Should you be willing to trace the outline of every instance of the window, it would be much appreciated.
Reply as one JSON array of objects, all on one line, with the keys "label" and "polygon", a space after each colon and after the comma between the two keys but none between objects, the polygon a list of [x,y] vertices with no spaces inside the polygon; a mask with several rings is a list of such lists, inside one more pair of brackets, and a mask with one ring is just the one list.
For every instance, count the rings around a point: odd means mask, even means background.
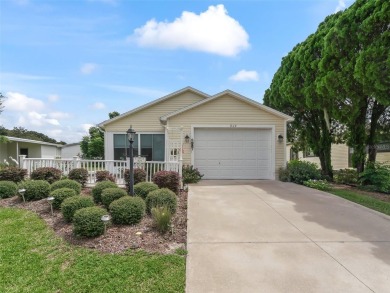
[{"label": "window", "polygon": [[377,151],[378,153],[383,152],[390,152],[390,142],[385,142],[381,143],[378,143],[376,146]]},{"label": "window", "polygon": [[[164,161],[165,153],[165,134],[137,134],[133,143],[133,152],[134,156],[138,156],[146,157],[146,161]],[[114,160],[125,160],[128,155],[129,157],[129,144],[126,134],[114,134]]]},{"label": "window", "polygon": [[26,155],[26,158],[28,158],[28,148],[21,148],[20,151],[20,155]]}]

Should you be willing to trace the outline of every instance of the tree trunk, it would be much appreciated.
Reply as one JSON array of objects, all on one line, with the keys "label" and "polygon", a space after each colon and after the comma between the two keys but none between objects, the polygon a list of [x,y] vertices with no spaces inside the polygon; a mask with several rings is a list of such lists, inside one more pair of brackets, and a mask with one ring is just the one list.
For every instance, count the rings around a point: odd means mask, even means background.
[{"label": "tree trunk", "polygon": [[371,162],[375,162],[376,160],[377,149],[376,144],[377,129],[378,125],[378,121],[380,117],[384,112],[386,110],[386,106],[382,105],[379,104],[375,101],[372,107],[371,115],[370,120],[371,120],[370,124],[369,133],[367,138],[368,154],[368,161]]},{"label": "tree trunk", "polygon": [[365,147],[366,139],[366,128],[365,130],[366,122],[366,117],[368,105],[368,101],[367,99],[361,102],[363,103],[359,106],[359,111],[354,121],[350,121],[354,124],[348,126],[350,130],[350,135],[349,144],[354,148],[354,152],[352,156],[352,160],[353,166],[357,168],[357,172],[361,174],[364,170],[364,166],[366,153],[366,145]]}]

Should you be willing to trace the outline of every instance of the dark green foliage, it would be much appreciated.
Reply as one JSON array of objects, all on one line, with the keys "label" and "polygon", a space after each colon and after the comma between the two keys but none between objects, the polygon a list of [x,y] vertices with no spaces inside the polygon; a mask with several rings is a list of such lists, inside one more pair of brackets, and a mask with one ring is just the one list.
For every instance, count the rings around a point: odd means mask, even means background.
[{"label": "dark green foliage", "polygon": [[88,207],[77,210],[74,214],[73,219],[73,232],[76,236],[93,237],[101,235],[104,233],[104,224],[100,217],[107,214],[106,210],[100,207],[93,207]]},{"label": "dark green foliage", "polygon": [[61,188],[55,190],[50,193],[50,196],[54,197],[53,204],[52,204],[54,209],[60,209],[62,202],[67,198],[71,197],[76,196],[76,192],[72,189],[68,188]]},{"label": "dark green foliage", "polygon": [[[134,185],[138,184],[138,183],[146,181],[146,174],[145,170],[139,168],[135,168],[134,171]],[[124,177],[126,184],[126,189],[129,190],[130,172],[130,170],[125,168]]]},{"label": "dark green foliage", "polygon": [[145,212],[145,203],[143,199],[139,197],[134,197],[126,196],[112,202],[109,207],[112,218],[113,223],[118,224],[136,224],[140,222]]},{"label": "dark green foliage", "polygon": [[342,170],[334,171],[334,176],[333,178],[335,183],[342,184],[357,184],[358,182],[358,174],[356,170],[354,169],[340,169]]},{"label": "dark green foliage", "polygon": [[175,193],[177,194],[179,189],[180,183],[180,177],[178,172],[170,171],[159,171],[154,174],[152,180],[159,188],[167,188],[171,190]]},{"label": "dark green foliage", "polygon": [[182,180],[184,184],[195,183],[199,182],[204,175],[200,173],[198,169],[193,167],[192,165],[187,165],[189,166],[183,166],[182,171]]},{"label": "dark green foliage", "polygon": [[159,232],[163,234],[167,232],[170,227],[170,226],[172,215],[170,211],[166,206],[161,206],[163,207],[154,207],[151,209],[151,213],[154,221],[154,224],[156,228]]},{"label": "dark green foliage", "polygon": [[68,177],[69,179],[74,180],[78,182],[84,187],[88,179],[88,172],[86,169],[82,168],[77,168],[73,169],[69,172]]},{"label": "dark green foliage", "polygon": [[127,192],[124,190],[118,187],[114,187],[116,188],[107,188],[102,191],[101,196],[101,201],[103,205],[107,208],[108,208],[111,203],[116,200],[122,197],[127,195]]},{"label": "dark green foliage", "polygon": [[30,131],[22,127],[15,127],[11,130],[5,128],[0,126],[1,133],[0,134],[3,135],[13,137],[29,139],[34,140],[47,142],[51,143],[66,144],[65,142],[59,142],[45,135],[45,134],[34,131]]},{"label": "dark green foliage", "polygon": [[76,193],[76,195],[80,194],[81,190],[81,184],[73,180],[69,179],[64,179],[54,182],[51,186],[51,191],[62,188],[69,188],[73,189]]},{"label": "dark green foliage", "polygon": [[13,197],[13,196],[17,195],[18,188],[16,183],[15,183],[11,181],[0,181],[0,199],[3,198]]},{"label": "dark green foliage", "polygon": [[177,200],[174,192],[166,188],[163,188],[150,192],[146,198],[145,202],[146,204],[146,210],[150,215],[152,207],[159,207],[164,206],[168,207],[173,215],[176,211]]},{"label": "dark green foliage", "polygon": [[78,196],[74,196],[64,199],[64,200],[61,205],[61,211],[65,220],[68,222],[72,222],[73,217],[75,212],[80,209],[88,207],[93,207],[94,203],[92,197],[86,196],[82,196],[76,195]]},{"label": "dark green foliage", "polygon": [[377,191],[385,193],[390,193],[390,165],[383,164],[379,163],[375,163],[369,162],[367,166],[363,173],[360,174],[360,181],[362,185],[368,185],[375,186],[376,190]]},{"label": "dark green foliage", "polygon": [[17,183],[18,183],[24,180],[27,174],[27,170],[26,169],[22,169],[18,167],[7,167],[1,170],[0,171],[0,181],[11,181]]},{"label": "dark green foliage", "polygon": [[20,189],[25,189],[24,197],[26,201],[40,200],[41,199],[48,197],[50,192],[50,185],[47,181],[43,180],[27,180],[25,181],[20,183],[19,186]]},{"label": "dark green foliage", "polygon": [[81,141],[80,145],[81,151],[82,149],[83,158],[90,159],[104,159],[104,132],[101,128],[97,127],[90,127],[89,130],[89,136],[84,136]]},{"label": "dark green foliage", "polygon": [[109,188],[115,188],[119,187],[113,182],[109,181],[104,181],[96,183],[95,187],[92,188],[92,195],[95,202],[96,203],[101,203],[101,195],[104,189]]},{"label": "dark green foliage", "polygon": [[61,179],[62,171],[59,169],[51,167],[40,167],[42,168],[38,168],[31,173],[30,177],[34,180],[45,180],[51,184],[56,181],[60,180]]},{"label": "dark green foliage", "polygon": [[314,163],[305,161],[293,160],[288,162],[287,168],[289,181],[294,183],[303,184],[304,181],[321,179],[321,174],[317,167],[318,166]]},{"label": "dark green foliage", "polygon": [[289,176],[289,172],[287,168],[283,167],[281,167],[280,169],[279,167],[278,177],[279,175],[279,180],[283,182],[289,182],[290,178]]},{"label": "dark green foliage", "polygon": [[107,181],[115,182],[115,177],[107,171],[96,171],[96,182]]},{"label": "dark green foliage", "polygon": [[310,180],[303,182],[303,184],[308,187],[320,190],[325,191],[331,190],[331,187],[329,183],[325,180]]},{"label": "dark green foliage", "polygon": [[156,184],[149,182],[140,182],[134,186],[134,192],[136,196],[139,196],[144,199],[146,198],[149,192],[153,191],[158,189],[158,186]]}]

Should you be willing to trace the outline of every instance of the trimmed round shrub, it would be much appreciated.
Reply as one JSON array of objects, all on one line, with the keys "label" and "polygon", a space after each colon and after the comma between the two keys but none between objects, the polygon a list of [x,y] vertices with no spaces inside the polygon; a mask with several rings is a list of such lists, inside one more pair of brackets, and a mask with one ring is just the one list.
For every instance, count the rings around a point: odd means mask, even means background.
[{"label": "trimmed round shrub", "polygon": [[62,188],[54,190],[50,194],[50,196],[54,197],[53,204],[52,204],[54,209],[60,209],[62,202],[67,198],[78,195],[76,193],[73,189],[67,188]]},{"label": "trimmed round shrub", "polygon": [[64,200],[61,205],[61,211],[64,218],[66,222],[72,222],[73,217],[75,212],[80,209],[88,207],[93,207],[94,203],[92,198],[93,197],[76,195],[65,199]]},{"label": "trimmed round shrub", "polygon": [[165,206],[170,210],[172,214],[176,212],[176,208],[177,202],[176,196],[174,192],[166,188],[162,188],[151,192],[148,194],[145,201],[146,205],[146,210],[150,215],[152,207],[160,207]]},{"label": "trimmed round shrub", "polygon": [[104,189],[109,188],[116,188],[118,187],[114,182],[108,181],[97,182],[94,188],[92,188],[92,195],[95,202],[96,203],[101,203],[101,195]]},{"label": "trimmed round shrub", "polygon": [[341,170],[334,171],[334,177],[333,175],[334,182],[341,184],[354,184],[354,185],[358,184],[359,177],[357,172],[356,169],[339,169]]},{"label": "trimmed round shrub", "polygon": [[176,193],[178,192],[180,183],[180,177],[178,172],[172,171],[159,171],[154,174],[152,180],[159,188],[167,188]]},{"label": "trimmed round shrub", "polygon": [[54,182],[51,186],[51,191],[62,188],[68,188],[73,189],[76,193],[76,195],[80,194],[81,190],[81,184],[73,180],[68,179],[64,179],[59,181]]},{"label": "trimmed round shrub", "polygon": [[62,171],[59,169],[51,167],[40,167],[42,168],[38,168],[31,173],[30,178],[34,180],[45,180],[51,184],[56,181],[60,180],[62,175]]},{"label": "trimmed round shrub", "polygon": [[0,181],[0,199],[2,198],[6,198],[11,197],[17,195],[18,188],[17,184],[11,181]]},{"label": "trimmed round shrub", "polygon": [[[134,171],[134,185],[139,183],[142,182],[146,181],[146,171],[140,168],[135,168]],[[125,168],[124,177],[126,184],[126,190],[129,190],[130,172],[130,170]]]},{"label": "trimmed round shrub", "polygon": [[118,224],[136,224],[140,222],[142,218],[145,213],[145,203],[142,198],[138,197],[126,196],[114,201],[110,204],[109,208],[112,218],[113,223]]},{"label": "trimmed round shrub", "polygon": [[18,167],[7,167],[1,170],[0,171],[0,181],[11,181],[15,183],[18,183],[24,180],[27,174],[27,170],[26,169],[22,169]]},{"label": "trimmed round shrub", "polygon": [[68,177],[69,179],[74,180],[79,183],[84,187],[88,179],[88,172],[86,169],[82,168],[77,168],[73,169],[69,172]]},{"label": "trimmed round shrub", "polygon": [[103,208],[94,206],[92,207],[88,207],[79,209],[74,213],[73,220],[73,233],[78,236],[91,237],[102,235],[104,232],[104,224],[100,217],[107,214],[107,211]]},{"label": "trimmed round shrub", "polygon": [[114,188],[107,188],[103,190],[101,196],[101,200],[103,205],[108,208],[111,203],[116,200],[124,196],[126,196],[128,195],[126,191],[118,187]]},{"label": "trimmed round shrub", "polygon": [[158,189],[158,186],[156,184],[149,182],[140,182],[134,186],[134,192],[136,196],[139,196],[144,199],[146,198],[149,192],[153,191]]},{"label": "trimmed round shrub", "polygon": [[96,181],[99,182],[106,181],[106,180],[110,181],[115,182],[115,177],[107,171],[96,171]]},{"label": "trimmed round shrub", "polygon": [[40,200],[41,199],[48,197],[50,192],[50,185],[47,181],[43,180],[27,180],[25,181],[20,183],[19,186],[20,189],[25,189],[24,197],[26,201]]},{"label": "trimmed round shrub", "polygon": [[315,180],[321,179],[321,174],[319,169],[318,168],[317,164],[311,162],[296,160],[292,160],[288,162],[287,168],[289,179],[288,181],[293,182],[299,184],[303,184],[303,182],[310,180],[310,179]]}]

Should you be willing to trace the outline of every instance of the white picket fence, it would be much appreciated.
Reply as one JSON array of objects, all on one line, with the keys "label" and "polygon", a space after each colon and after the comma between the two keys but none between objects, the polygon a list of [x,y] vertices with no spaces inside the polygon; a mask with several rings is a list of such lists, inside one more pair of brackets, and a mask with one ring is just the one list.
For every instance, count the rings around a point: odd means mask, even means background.
[{"label": "white picket fence", "polygon": [[[43,167],[53,167],[61,170],[64,175],[68,175],[70,171],[75,168],[83,168],[88,170],[88,179],[87,184],[91,186],[96,183],[96,172],[105,170],[110,172],[114,177],[118,185],[125,185],[124,175],[125,173],[125,169],[129,169],[130,163],[129,158],[127,161],[119,160],[86,160],[75,157],[71,159],[57,159],[35,158],[27,158],[23,154],[20,157],[20,167],[27,170],[27,176],[30,176],[31,173],[38,168]],[[153,174],[159,171],[174,171],[179,173],[180,177],[182,176],[182,161],[177,161],[167,162],[138,160],[135,157],[134,164],[134,168],[140,168],[146,171],[146,181],[151,181]]]}]

